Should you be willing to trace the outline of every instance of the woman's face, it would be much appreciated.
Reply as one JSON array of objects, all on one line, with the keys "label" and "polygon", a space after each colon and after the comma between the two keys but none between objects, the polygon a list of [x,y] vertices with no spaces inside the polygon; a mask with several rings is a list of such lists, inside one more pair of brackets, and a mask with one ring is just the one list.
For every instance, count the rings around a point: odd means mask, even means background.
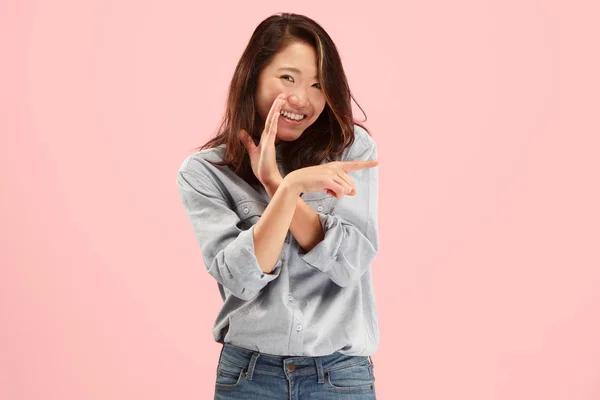
[{"label": "woman's face", "polygon": [[292,121],[282,115],[278,118],[276,143],[281,140],[292,141],[300,137],[304,130],[316,121],[323,110],[326,102],[317,77],[317,56],[313,47],[301,41],[295,41],[275,55],[271,62],[264,68],[259,77],[256,98],[256,106],[264,126],[264,122],[275,99],[280,94],[285,94],[286,101],[281,109],[305,116],[300,122]]}]

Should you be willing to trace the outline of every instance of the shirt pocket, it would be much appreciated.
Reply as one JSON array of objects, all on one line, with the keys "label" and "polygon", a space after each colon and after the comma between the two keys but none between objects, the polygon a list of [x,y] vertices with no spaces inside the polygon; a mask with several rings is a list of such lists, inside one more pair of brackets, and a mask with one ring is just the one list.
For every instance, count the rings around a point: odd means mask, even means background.
[{"label": "shirt pocket", "polygon": [[260,201],[249,199],[239,201],[235,206],[234,210],[240,219],[240,222],[238,223],[238,227],[243,230],[247,230],[248,229],[258,222],[259,219],[263,214],[266,208],[267,204]]},{"label": "shirt pocket", "polygon": [[315,192],[303,193],[302,198],[305,202],[313,211],[324,214],[328,214],[331,210],[332,204],[334,197],[323,191],[321,192]]}]

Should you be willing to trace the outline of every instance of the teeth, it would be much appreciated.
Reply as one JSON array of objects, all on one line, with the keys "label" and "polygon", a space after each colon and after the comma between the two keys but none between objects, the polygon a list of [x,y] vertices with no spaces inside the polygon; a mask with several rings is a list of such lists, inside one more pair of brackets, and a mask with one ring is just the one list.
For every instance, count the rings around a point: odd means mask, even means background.
[{"label": "teeth", "polygon": [[280,114],[281,114],[291,119],[298,120],[304,119],[305,115],[292,113],[286,112],[288,111],[281,110]]}]

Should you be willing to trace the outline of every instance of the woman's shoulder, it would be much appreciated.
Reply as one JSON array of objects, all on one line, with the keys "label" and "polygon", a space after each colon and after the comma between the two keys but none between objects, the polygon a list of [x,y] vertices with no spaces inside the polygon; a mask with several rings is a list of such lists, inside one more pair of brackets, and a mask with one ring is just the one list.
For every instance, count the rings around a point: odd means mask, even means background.
[{"label": "woman's shoulder", "polygon": [[372,152],[376,145],[375,141],[367,130],[361,126],[355,123],[354,126],[354,141],[351,146],[345,149],[342,160],[349,160],[360,159],[364,154],[368,154]]},{"label": "woman's shoulder", "polygon": [[216,147],[202,149],[194,153],[187,155],[182,161],[178,170],[178,173],[182,173],[193,174],[202,176],[211,171],[219,168],[211,163],[216,162],[222,162],[225,148],[223,144]]},{"label": "woman's shoulder", "polygon": [[375,140],[373,138],[367,130],[360,125],[359,125],[355,123],[354,126],[354,132],[356,139],[360,140],[365,145],[369,147],[373,147],[376,146]]}]

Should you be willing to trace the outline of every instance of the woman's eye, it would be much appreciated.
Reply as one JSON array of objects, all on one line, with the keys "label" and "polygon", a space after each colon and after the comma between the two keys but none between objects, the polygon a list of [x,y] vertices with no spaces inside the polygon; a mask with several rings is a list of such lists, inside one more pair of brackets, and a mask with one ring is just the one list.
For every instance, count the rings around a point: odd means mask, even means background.
[{"label": "woman's eye", "polygon": [[[294,82],[293,77],[292,77],[289,75],[284,75],[279,77],[281,78],[279,79],[283,79],[288,81],[289,82]],[[313,86],[317,85],[317,88],[320,89],[321,89],[321,84],[319,83],[315,83]],[[286,78],[290,78],[292,80],[290,80]]]}]

